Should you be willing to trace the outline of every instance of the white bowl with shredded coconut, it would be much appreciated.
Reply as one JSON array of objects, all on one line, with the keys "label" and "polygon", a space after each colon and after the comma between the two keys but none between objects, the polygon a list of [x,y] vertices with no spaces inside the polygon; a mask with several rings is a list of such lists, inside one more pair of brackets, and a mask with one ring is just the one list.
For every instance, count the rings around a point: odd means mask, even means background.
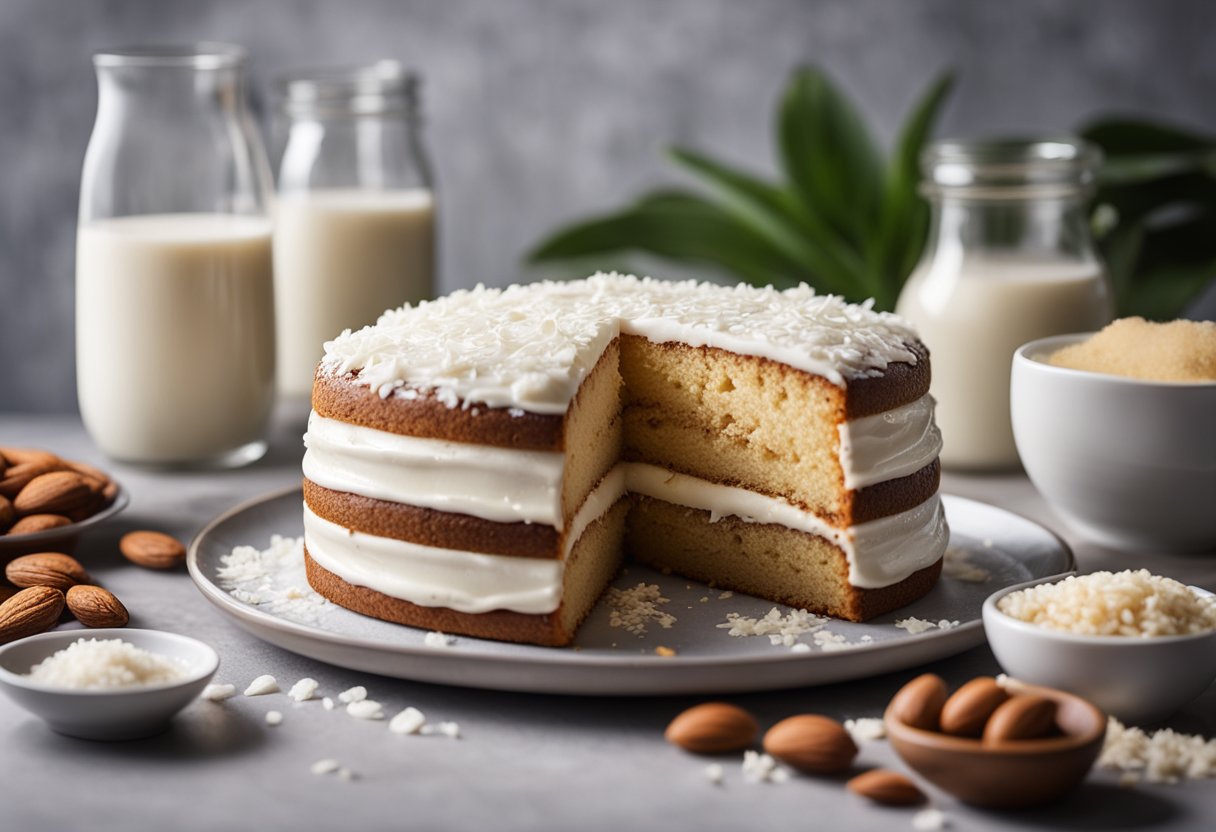
[{"label": "white bowl with shredded coconut", "polygon": [[174,715],[198,696],[218,668],[219,657],[211,647],[192,638],[162,631],[120,628],[58,631],[25,638],[0,647],[0,688],[13,700],[48,723],[55,732],[86,739],[121,740],[150,736],[165,730]]},{"label": "white bowl with shredded coconut", "polygon": [[1202,693],[1216,678],[1216,617],[1216,595],[1200,588],[1185,586],[1141,570],[1116,573],[1103,572],[1042,583],[1030,582],[1002,589],[985,600],[982,614],[987,638],[999,663],[1010,676],[1026,682],[1063,689],[1085,697],[1111,715],[1131,723],[1146,724],[1166,718]]}]

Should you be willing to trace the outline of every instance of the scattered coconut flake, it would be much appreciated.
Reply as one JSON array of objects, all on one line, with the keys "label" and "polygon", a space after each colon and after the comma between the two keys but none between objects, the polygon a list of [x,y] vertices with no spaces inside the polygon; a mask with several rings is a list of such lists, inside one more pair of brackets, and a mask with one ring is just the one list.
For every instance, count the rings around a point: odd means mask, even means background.
[{"label": "scattered coconut flake", "polygon": [[266,674],[254,679],[244,691],[244,696],[255,696],[271,694],[279,691],[280,689],[274,676]]},{"label": "scattered coconut flake", "polygon": [[426,722],[424,714],[415,707],[408,707],[393,717],[388,726],[390,732],[403,735],[417,734]]},{"label": "scattered coconut flake", "polygon": [[984,583],[991,579],[991,572],[971,562],[969,558],[970,554],[965,548],[949,546],[946,551],[943,560],[942,575],[966,583]]},{"label": "scattered coconut flake", "polygon": [[763,618],[749,618],[733,612],[727,614],[725,623],[716,624],[718,629],[726,629],[731,637],[768,636],[771,644],[793,647],[800,635],[818,630],[826,625],[827,621],[825,617],[814,615],[805,610],[793,610],[784,616],[777,607],[773,607]]},{"label": "scattered coconut flake", "polygon": [[220,702],[235,695],[236,689],[234,685],[230,684],[208,684],[200,694],[200,698],[214,702]]},{"label": "scattered coconut flake", "polygon": [[79,638],[66,647],[57,651],[31,668],[27,677],[42,684],[63,688],[90,690],[125,688],[161,684],[176,681],[185,675],[186,667],[176,659],[146,650],[121,639]]},{"label": "scattered coconut flake", "polygon": [[221,565],[217,570],[218,581],[221,587],[242,603],[265,608],[272,613],[303,623],[315,623],[321,614],[334,605],[309,586],[304,569],[303,538],[291,538],[274,534],[267,549],[260,550],[252,546],[239,546],[220,558]]},{"label": "scattered coconut flake", "polygon": [[419,733],[423,735],[431,735],[438,734],[446,736],[453,739],[458,739],[461,735],[459,726],[456,722],[441,722],[437,725],[427,724],[422,726]]},{"label": "scattered coconut flake", "polygon": [[450,646],[456,641],[456,637],[437,631],[431,631],[426,634],[424,638],[424,643],[426,647],[441,648],[445,648]]},{"label": "scattered coconut flake", "polygon": [[936,622],[914,617],[895,621],[895,627],[906,630],[909,634],[914,635],[920,634],[933,629],[948,630],[960,625],[960,621],[943,619]]},{"label": "scattered coconut flake", "polygon": [[820,630],[812,633],[812,639],[816,646],[818,646],[822,652],[831,652],[849,649],[858,645],[848,641],[844,635],[824,630]]},{"label": "scattered coconut flake", "polygon": [[364,686],[354,686],[342,692],[338,696],[339,703],[348,704],[364,700],[368,697],[368,692]]},{"label": "scattered coconut flake", "polygon": [[658,608],[671,600],[662,596],[658,585],[643,583],[629,589],[609,588],[606,597],[609,607],[609,623],[612,628],[620,627],[633,634],[640,636],[646,634],[648,624],[656,624],[664,629],[670,629],[677,621],[675,616]]},{"label": "scattered coconut flake", "polygon": [[925,831],[946,829],[951,825],[949,816],[941,810],[932,807],[928,807],[917,812],[912,819],[913,829]]},{"label": "scattered coconut flake", "polygon": [[844,727],[856,742],[864,742],[880,740],[886,737],[885,722],[880,718],[858,718],[854,719],[847,719],[844,723]]},{"label": "scattered coconut flake", "polygon": [[715,785],[722,785],[724,778],[724,769],[722,764],[714,763],[707,766],[705,770],[705,775],[709,782]]},{"label": "scattered coconut flake", "polygon": [[340,763],[336,760],[328,758],[315,761],[310,768],[310,772],[315,775],[323,775],[332,773],[336,771],[340,768]]},{"label": "scattered coconut flake", "polygon": [[371,720],[379,720],[385,718],[381,704],[375,700],[365,699],[359,699],[359,700],[348,703],[346,707],[347,713],[353,717],[360,719]]},{"label": "scattered coconut flake", "polygon": [[1202,736],[1182,734],[1169,729],[1162,729],[1149,733],[1138,727],[1126,726],[1111,716],[1108,721],[1105,743],[1097,762],[1098,767],[1118,770],[1151,783],[1177,783],[1184,779],[1202,779],[1216,777],[1216,739],[1206,739]]},{"label": "scattered coconut flake", "polygon": [[306,677],[297,681],[288,692],[288,696],[296,702],[303,702],[312,699],[320,684],[314,679]]},{"label": "scattered coconut flake", "polygon": [[351,769],[343,767],[338,770],[337,775],[339,779],[345,782],[350,782],[358,778],[358,775]]},{"label": "scattered coconut flake", "polygon": [[334,710],[335,704],[332,698],[328,697],[324,697],[322,700],[322,706],[325,710],[329,711]]},{"label": "scattered coconut flake", "polygon": [[732,597],[734,593],[728,590],[721,592],[718,596],[718,600],[726,600]]},{"label": "scattered coconut flake", "polygon": [[774,758],[767,754],[763,754],[752,750],[746,750],[744,754],[742,765],[743,776],[745,781],[751,783],[767,782],[782,783],[790,779],[788,770],[778,766]]},{"label": "scattered coconut flake", "polygon": [[266,723],[271,726],[279,726],[283,721],[283,714],[276,710],[271,710],[266,713],[265,718]]},{"label": "scattered coconut flake", "polygon": [[803,642],[793,644],[790,649],[792,653],[809,653],[813,651],[811,645]]}]

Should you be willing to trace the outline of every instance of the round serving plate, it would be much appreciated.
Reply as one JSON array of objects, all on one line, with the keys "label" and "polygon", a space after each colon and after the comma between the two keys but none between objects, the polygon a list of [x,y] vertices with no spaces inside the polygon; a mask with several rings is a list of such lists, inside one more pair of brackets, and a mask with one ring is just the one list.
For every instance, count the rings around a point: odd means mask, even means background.
[{"label": "round serving plate", "polygon": [[[301,556],[287,557],[269,574],[242,585],[220,576],[223,560],[239,545],[267,549],[273,536],[302,536],[302,492],[296,487],[251,500],[216,518],[192,541],[187,558],[190,574],[207,599],[252,634],[279,647],[341,667],[411,680],[500,690],[589,695],[709,694],[767,690],[841,682],[896,671],[956,654],[985,642],[980,612],[986,596],[1006,586],[1074,571],[1075,563],[1067,544],[1040,525],[1004,510],[960,497],[942,496],[951,530],[946,569],[936,588],[915,603],[862,624],[831,619],[821,630],[832,636],[801,635],[797,651],[763,636],[730,636],[727,615],[760,618],[776,607],[783,616],[790,608],[631,564],[612,583],[620,589],[655,583],[668,601],[660,609],[676,618],[668,629],[651,622],[643,636],[610,625],[610,607],[603,598],[580,629],[573,647],[551,648],[511,644],[458,636],[445,646],[427,645],[425,631],[371,619],[320,600],[307,586]],[[910,618],[949,625],[921,631],[905,623]],[[305,603],[282,603],[283,590],[294,589]]]}]

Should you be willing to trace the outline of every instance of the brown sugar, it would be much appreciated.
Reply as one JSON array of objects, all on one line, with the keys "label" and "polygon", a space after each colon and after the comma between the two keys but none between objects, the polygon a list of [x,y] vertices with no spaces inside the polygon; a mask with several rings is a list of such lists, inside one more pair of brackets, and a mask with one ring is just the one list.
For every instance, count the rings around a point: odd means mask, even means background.
[{"label": "brown sugar", "polygon": [[1166,323],[1149,322],[1139,316],[1117,320],[1084,342],[1063,348],[1050,356],[1047,363],[1055,366],[1161,382],[1216,382],[1216,322],[1177,320]]}]

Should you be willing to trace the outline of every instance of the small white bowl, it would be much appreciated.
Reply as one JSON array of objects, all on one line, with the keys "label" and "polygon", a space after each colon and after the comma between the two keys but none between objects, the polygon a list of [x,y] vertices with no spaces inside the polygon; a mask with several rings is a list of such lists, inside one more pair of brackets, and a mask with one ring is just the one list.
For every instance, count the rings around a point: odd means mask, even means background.
[{"label": "small white bowl", "polygon": [[[156,630],[115,628],[105,629],[56,631],[28,637],[0,647],[0,688],[21,706],[46,721],[51,729],[64,735],[93,740],[128,740],[151,736],[165,730],[173,716],[198,696],[217,670],[220,658],[211,646],[190,637]],[[32,681],[28,676],[31,667],[81,638],[110,639],[119,638],[141,649],[178,660],[184,665],[185,675],[178,681],[156,685],[98,690],[82,690],[52,686]]]},{"label": "small white bowl", "polygon": [[[985,630],[991,648],[1002,668],[1012,677],[1025,682],[1065,690],[1084,697],[1109,714],[1129,723],[1147,724],[1165,719],[1201,694],[1216,678],[1216,630],[1192,635],[1141,638],[1120,636],[1080,635],[1032,624],[1009,616],[998,609],[997,603],[1008,594],[1045,582],[1033,581],[1001,589],[987,598],[981,609]],[[1190,587],[1199,596],[1212,596],[1204,589]]]},{"label": "small white bowl", "polygon": [[1018,452],[1029,478],[1057,513],[1089,538],[1108,546],[1129,550],[1211,551],[1216,545],[1216,383],[1155,382],[1051,366],[1045,359],[1060,348],[1089,338],[1090,333],[1043,338],[1024,345],[1014,353],[1011,386],[1011,418]]}]

